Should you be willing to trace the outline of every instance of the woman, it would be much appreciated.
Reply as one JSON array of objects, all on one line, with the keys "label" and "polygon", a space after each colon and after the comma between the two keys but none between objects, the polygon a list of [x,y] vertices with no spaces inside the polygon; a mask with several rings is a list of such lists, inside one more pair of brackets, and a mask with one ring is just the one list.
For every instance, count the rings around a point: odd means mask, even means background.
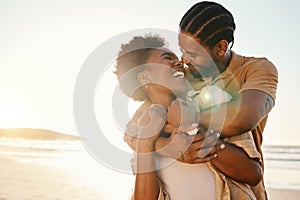
[{"label": "woman", "polygon": [[[132,121],[128,124],[127,134],[138,134],[136,141],[136,146],[132,146],[136,153],[136,177],[135,188],[133,196],[134,199],[199,199],[235,199],[255,199],[255,198],[245,183],[240,187],[234,184],[236,181],[224,177],[218,168],[222,163],[231,161],[225,161],[218,157],[216,153],[219,149],[220,142],[214,133],[209,133],[208,137],[211,143],[218,141],[216,147],[210,150],[211,158],[216,160],[215,165],[204,163],[191,165],[179,162],[173,159],[160,156],[155,157],[155,142],[160,135],[165,124],[166,114],[166,110],[175,98],[179,97],[184,99],[188,90],[188,84],[182,76],[182,62],[180,62],[174,53],[164,47],[165,45],[164,40],[157,36],[134,37],[128,44],[122,45],[116,64],[116,73],[120,82],[120,87],[124,93],[135,100],[144,101],[143,105],[135,114]],[[237,175],[247,177],[256,178],[255,183],[251,180],[248,181],[254,184],[260,181],[261,177],[261,169],[259,164],[256,160],[250,159],[243,150],[233,146],[229,146],[222,150],[228,154],[233,150],[240,152],[239,157],[235,159],[248,170],[246,171],[237,171]],[[225,187],[230,188],[231,194],[218,190],[221,187]],[[202,134],[196,134],[194,140],[202,139]],[[235,196],[235,192],[244,196]],[[173,133],[171,138],[179,134]]]}]

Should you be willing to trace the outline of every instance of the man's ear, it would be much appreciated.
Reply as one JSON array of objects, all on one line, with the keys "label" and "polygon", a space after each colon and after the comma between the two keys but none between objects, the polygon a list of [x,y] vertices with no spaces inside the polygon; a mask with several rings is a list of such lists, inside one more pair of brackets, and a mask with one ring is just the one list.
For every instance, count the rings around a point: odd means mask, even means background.
[{"label": "man's ear", "polygon": [[225,40],[221,40],[221,42],[220,40],[216,46],[216,50],[219,56],[223,56],[227,51],[229,43],[228,45],[228,42]]}]

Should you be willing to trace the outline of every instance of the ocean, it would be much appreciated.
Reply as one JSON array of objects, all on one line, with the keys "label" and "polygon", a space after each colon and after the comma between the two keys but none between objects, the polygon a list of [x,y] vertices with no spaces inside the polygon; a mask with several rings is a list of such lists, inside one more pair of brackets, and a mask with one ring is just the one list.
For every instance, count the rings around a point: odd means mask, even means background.
[{"label": "ocean", "polygon": [[263,152],[265,164],[265,183],[267,187],[277,188],[292,189],[300,190],[300,146],[273,146],[263,146]]},{"label": "ocean", "polygon": [[[90,155],[85,150],[79,141],[39,140],[34,140],[16,139],[0,137],[0,158],[11,159],[17,162],[26,163],[32,163],[56,167],[71,173],[78,178],[81,182],[85,183],[88,187],[92,187],[109,196],[114,195],[114,199],[124,199],[124,196],[128,196],[131,192],[134,181],[133,175],[129,174],[125,174],[115,171],[104,166],[98,162]],[[265,175],[264,175],[266,187],[274,188],[291,189],[300,190],[300,146],[263,146],[265,165]],[[111,179],[119,180],[111,184],[104,180]],[[117,195],[114,189],[116,187],[121,188]]]}]

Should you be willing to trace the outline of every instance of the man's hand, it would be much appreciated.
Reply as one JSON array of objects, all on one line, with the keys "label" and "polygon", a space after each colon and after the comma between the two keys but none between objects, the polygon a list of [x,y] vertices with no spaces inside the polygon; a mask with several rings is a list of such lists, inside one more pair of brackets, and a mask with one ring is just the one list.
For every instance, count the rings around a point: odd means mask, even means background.
[{"label": "man's hand", "polygon": [[199,123],[198,114],[195,107],[191,102],[187,101],[187,102],[179,98],[172,102],[168,109],[167,116],[167,122],[174,127],[178,127],[181,125],[186,124]]},{"label": "man's hand", "polygon": [[217,152],[225,148],[224,142],[219,139],[219,134],[215,132],[211,131],[203,131],[201,128],[196,135],[188,136],[184,132],[178,131],[177,127],[169,138],[164,138],[160,137],[156,142],[155,148],[157,153],[163,156],[171,157],[179,161],[192,164],[195,163],[204,163],[216,158]]},{"label": "man's hand", "polygon": [[[208,130],[210,131],[202,131],[196,134],[190,146],[184,151],[183,150],[181,156],[176,160],[183,162],[192,164],[199,163],[204,163],[210,161],[215,158],[217,157],[217,152],[225,148],[225,145],[223,141],[219,139],[220,134],[212,131],[213,130]],[[189,137],[193,137],[191,136],[186,136]]]}]

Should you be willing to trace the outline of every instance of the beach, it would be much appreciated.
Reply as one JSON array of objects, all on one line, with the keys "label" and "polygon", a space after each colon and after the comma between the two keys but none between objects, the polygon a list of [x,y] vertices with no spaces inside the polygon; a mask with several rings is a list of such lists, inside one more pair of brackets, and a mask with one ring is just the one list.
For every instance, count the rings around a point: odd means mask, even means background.
[{"label": "beach", "polygon": [[98,194],[96,190],[88,187],[80,182],[73,176],[65,171],[55,167],[29,163],[22,163],[18,162],[8,159],[0,159],[0,183],[1,187],[0,192],[0,200],[38,200],[45,199],[43,200],[74,199],[92,199],[90,200],[99,199],[103,199],[100,194]]},{"label": "beach", "polygon": [[[0,192],[0,200],[26,200],[24,199],[33,200],[67,200],[71,199],[76,200],[99,200],[103,199],[107,200],[111,199],[114,200],[118,200],[117,197],[109,197],[109,193],[104,194],[106,191],[96,191],[98,190],[82,182],[74,175],[65,171],[65,170],[52,166],[48,166],[31,163],[22,163],[7,159],[0,158],[0,183],[1,187]],[[291,200],[295,200],[299,199],[300,191],[298,190],[281,189],[267,188],[268,194],[270,200],[283,200],[287,199]],[[103,180],[98,180],[100,185]],[[122,199],[128,199],[126,196]]]},{"label": "beach", "polygon": [[[134,185],[134,176],[130,173],[120,172],[106,166],[93,158],[82,146],[81,142],[77,140],[45,140],[41,139],[37,140],[33,140],[14,138],[0,137],[0,200],[71,200],[127,200],[131,193]],[[299,199],[300,193],[300,164],[299,159],[300,147],[285,147],[271,146],[264,148],[265,158],[265,183],[270,200],[294,200]]]},{"label": "beach", "polygon": [[[1,187],[0,192],[0,200],[41,200],[39,199],[48,200],[67,200],[71,199],[76,200],[93,200],[110,199],[108,196],[102,195],[93,188],[81,182],[73,175],[62,169],[52,166],[48,166],[30,163],[22,163],[7,159],[0,158],[0,183]],[[268,188],[269,200],[283,200],[287,199],[291,200],[295,200],[299,199],[300,191],[296,190],[280,189]],[[100,185],[101,180],[98,180]],[[128,199],[125,196],[124,199]]]},{"label": "beach", "polygon": [[82,146],[81,142],[77,140],[32,140],[16,138],[10,138],[0,137],[0,200],[70,200],[112,200],[127,199],[131,192],[133,184],[133,175],[118,172],[105,166],[94,159]]},{"label": "beach", "polygon": [[299,190],[285,189],[281,189],[267,188],[268,196],[270,200],[298,200],[300,196],[300,192]]}]

